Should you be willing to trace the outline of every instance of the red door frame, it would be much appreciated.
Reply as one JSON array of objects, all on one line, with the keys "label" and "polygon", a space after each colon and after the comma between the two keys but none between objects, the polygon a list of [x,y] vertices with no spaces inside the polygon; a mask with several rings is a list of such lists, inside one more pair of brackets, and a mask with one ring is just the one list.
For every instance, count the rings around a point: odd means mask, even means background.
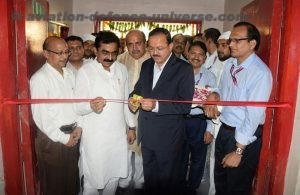
[{"label": "red door frame", "polygon": [[[20,139],[18,111],[17,106],[9,106],[0,104],[0,134],[2,146],[5,187],[5,194],[23,194],[23,178],[22,173],[21,152],[19,143]],[[0,51],[1,55],[0,60],[1,67],[0,76],[1,80],[0,85],[0,98],[16,98],[17,85],[16,80],[17,68],[16,64],[15,31],[14,25],[11,17],[12,17],[14,2],[7,0],[2,0],[0,3],[0,24],[1,28],[0,39]]]},{"label": "red door frame", "polygon": [[[277,100],[284,102],[289,102],[293,106],[289,109],[276,109],[274,113],[273,124],[272,137],[270,145],[270,155],[269,157],[271,165],[268,193],[274,195],[283,194],[284,190],[284,181],[286,172],[286,168],[289,155],[291,140],[294,128],[295,112],[299,79],[299,72],[300,60],[299,56],[300,52],[300,28],[299,23],[300,13],[298,9],[300,5],[300,1],[296,0],[278,0],[277,6],[281,6],[283,15],[282,19],[282,23],[278,24],[281,28],[281,33],[280,46],[277,51],[279,60],[278,67],[277,81],[278,85],[277,92]],[[277,13],[275,12],[273,16],[275,18]]]},{"label": "red door frame", "polygon": [[274,195],[283,194],[284,190],[284,182],[292,135],[294,128],[295,108],[297,97],[297,93],[299,78],[299,66],[300,62],[298,54],[300,53],[299,44],[300,46],[300,29],[298,20],[300,17],[300,12],[297,10],[300,5],[300,1],[294,0],[276,0],[270,1],[256,0],[251,2],[248,10],[253,11],[254,14],[248,20],[256,25],[262,33],[263,42],[267,42],[259,53],[267,63],[272,71],[274,80],[273,89],[271,96],[271,101],[289,102],[293,108],[267,109],[267,116],[264,128],[263,146],[253,193],[257,195],[266,194]]},{"label": "red door frame", "polygon": [[[274,85],[273,96],[275,100],[289,102],[293,105],[291,109],[275,109],[273,115],[273,123],[271,127],[271,118],[267,119],[271,130],[267,137],[270,141],[262,152],[261,161],[258,171],[257,184],[253,194],[270,194],[272,195],[283,194],[284,186],[284,181],[292,134],[294,126],[295,108],[297,96],[297,86],[299,79],[299,68],[300,60],[297,55],[300,51],[299,47],[300,43],[300,28],[297,24],[300,17],[300,12],[297,10],[300,5],[299,0],[274,0],[272,6],[268,9],[272,9],[272,19],[269,64],[274,76]],[[36,182],[34,174],[34,166],[32,154],[32,140],[29,125],[29,106],[4,106],[0,103],[0,135],[2,143],[5,184],[5,190],[6,194],[36,194]],[[26,58],[25,20],[15,21],[11,18],[14,9],[25,15],[25,0],[2,0],[0,3],[0,24],[1,28],[0,39],[0,48],[1,56],[0,61],[1,67],[0,76],[1,80],[0,85],[0,98],[24,98],[28,97],[28,82]],[[273,111],[268,111],[270,116]]]}]

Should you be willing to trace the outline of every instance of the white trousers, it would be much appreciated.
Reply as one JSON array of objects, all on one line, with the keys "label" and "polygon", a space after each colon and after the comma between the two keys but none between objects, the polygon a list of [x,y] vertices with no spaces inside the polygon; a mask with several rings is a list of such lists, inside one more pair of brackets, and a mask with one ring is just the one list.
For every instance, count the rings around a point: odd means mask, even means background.
[{"label": "white trousers", "polygon": [[105,186],[104,189],[100,189],[100,190],[97,189],[92,187],[89,182],[88,180],[84,179],[84,186],[83,195],[115,195],[116,190],[118,186],[119,178],[111,178]]},{"label": "white trousers", "polygon": [[119,181],[119,186],[123,188],[126,188],[130,185],[130,181],[133,180],[135,189],[139,189],[143,188],[144,180],[143,170],[143,166],[142,155],[141,155],[136,152],[129,150],[128,153],[128,176],[127,178],[121,178]]},{"label": "white trousers", "polygon": [[209,195],[215,195],[216,191],[215,188],[214,177],[214,173],[215,157],[215,144],[216,138],[218,134],[221,124],[220,120],[218,124],[215,124],[215,130],[214,135],[215,133],[214,137],[215,136],[211,144],[210,157],[210,180]]}]

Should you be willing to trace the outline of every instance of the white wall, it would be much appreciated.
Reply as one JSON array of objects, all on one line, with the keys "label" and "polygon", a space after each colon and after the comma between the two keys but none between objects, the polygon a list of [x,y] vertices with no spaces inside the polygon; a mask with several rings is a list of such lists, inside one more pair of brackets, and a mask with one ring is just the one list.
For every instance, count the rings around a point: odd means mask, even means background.
[{"label": "white wall", "polygon": [[[66,12],[71,14],[73,11],[73,0],[48,0],[49,4],[49,14],[55,14],[56,16],[60,13],[62,13],[62,15]],[[67,20],[57,21],[58,22],[65,24],[70,27],[70,31],[72,28],[72,21],[65,19]],[[62,19],[64,19],[63,15],[61,18]]]},{"label": "white wall", "polygon": [[294,126],[289,156],[288,160],[286,173],[285,178],[284,195],[299,195],[300,193],[300,144],[299,140],[300,136],[300,81],[299,79],[298,87],[297,102],[295,116]]},{"label": "white wall", "polygon": [[[99,1],[93,0],[73,0],[73,14],[92,14],[98,11],[98,14],[107,14],[111,11],[114,14],[144,14],[152,16],[154,14],[171,14],[172,10],[176,14],[196,14],[212,14],[216,17],[224,12],[224,0],[185,0],[181,1],[167,0],[142,0],[138,1],[132,0],[103,0]],[[82,21],[74,21],[73,26],[72,33],[74,34],[81,35],[85,33],[89,33],[93,31],[93,22],[88,19]],[[209,22],[203,21],[203,29],[211,27],[215,27],[223,31],[223,21],[214,21]]]},{"label": "white wall", "polygon": [[[224,11],[224,12],[227,16],[232,15],[240,15],[240,9],[254,0],[225,0]],[[233,20],[225,20],[224,23],[224,31],[226,31],[231,30],[234,24],[238,22],[239,21]]]}]

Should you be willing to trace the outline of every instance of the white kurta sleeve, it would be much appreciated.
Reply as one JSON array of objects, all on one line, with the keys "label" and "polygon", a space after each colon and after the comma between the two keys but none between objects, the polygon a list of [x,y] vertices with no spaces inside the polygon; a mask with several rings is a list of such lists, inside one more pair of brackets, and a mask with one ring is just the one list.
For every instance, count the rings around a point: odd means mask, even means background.
[{"label": "white kurta sleeve", "polygon": [[[134,115],[130,110],[128,106],[128,104],[124,104],[124,113],[126,122],[129,127],[136,127],[136,120]],[[126,70],[125,85],[124,94],[124,98],[127,99],[129,98],[129,91],[128,78],[128,74]]]},{"label": "white kurta sleeve", "polygon": [[[81,98],[83,99],[90,98],[90,84],[89,79],[87,75],[84,71],[80,69],[76,77],[75,87],[74,94],[75,98]],[[75,105],[75,109],[76,113],[82,116],[88,114],[92,112],[92,110],[90,106],[90,102],[82,102],[80,103],[76,103]]]}]

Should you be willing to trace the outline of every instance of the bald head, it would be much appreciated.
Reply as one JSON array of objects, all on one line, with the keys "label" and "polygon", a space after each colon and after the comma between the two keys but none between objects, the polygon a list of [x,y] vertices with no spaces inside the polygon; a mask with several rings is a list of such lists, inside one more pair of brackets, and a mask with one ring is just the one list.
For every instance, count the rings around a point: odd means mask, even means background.
[{"label": "bald head", "polygon": [[134,58],[137,59],[141,58],[145,53],[146,51],[146,40],[145,35],[142,31],[138,30],[131,30],[126,36],[126,46],[130,55]]},{"label": "bald head", "polygon": [[52,46],[60,42],[64,42],[66,44],[65,40],[59,37],[55,36],[50,36],[46,38],[43,44],[43,50],[48,50],[50,49],[51,51],[51,46]]},{"label": "bald head", "polygon": [[64,39],[58,37],[52,36],[51,36],[47,38],[46,39],[43,44],[44,56],[49,64],[59,71],[60,72],[62,72],[62,68],[65,67],[67,60],[70,54],[67,44]]}]

